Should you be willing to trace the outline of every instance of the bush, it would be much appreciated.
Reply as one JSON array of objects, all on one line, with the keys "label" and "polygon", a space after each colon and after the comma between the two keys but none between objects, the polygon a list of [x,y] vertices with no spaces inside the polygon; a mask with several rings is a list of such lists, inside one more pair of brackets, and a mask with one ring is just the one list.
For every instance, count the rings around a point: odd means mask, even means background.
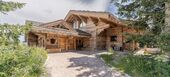
[{"label": "bush", "polygon": [[111,54],[102,54],[99,56],[103,58],[103,59],[106,63],[107,64],[111,67],[113,64],[113,55]]},{"label": "bush", "polygon": [[169,62],[165,62],[154,60],[155,59],[147,56],[139,56],[129,55],[125,57],[124,57],[120,60],[119,60],[115,66],[119,68],[119,69],[124,71],[124,72],[129,74],[130,75],[134,77],[170,77],[170,64]]},{"label": "bush", "polygon": [[112,56],[114,55],[108,54],[101,54],[101,56],[108,66],[109,65],[111,67],[115,68],[115,67],[120,70],[123,71],[128,74],[133,77],[170,77],[170,62],[166,56],[164,55],[153,55],[143,56],[145,55],[138,56],[130,54],[126,55]]},{"label": "bush", "polygon": [[42,73],[43,75],[44,70],[43,67],[47,57],[47,54],[45,50],[40,48],[24,46],[25,45],[20,45],[16,46],[0,46],[0,77],[39,77]]},{"label": "bush", "polygon": [[170,52],[170,33],[165,33],[161,34],[161,35],[157,37],[159,45],[159,48],[163,49],[161,50],[165,52]]}]

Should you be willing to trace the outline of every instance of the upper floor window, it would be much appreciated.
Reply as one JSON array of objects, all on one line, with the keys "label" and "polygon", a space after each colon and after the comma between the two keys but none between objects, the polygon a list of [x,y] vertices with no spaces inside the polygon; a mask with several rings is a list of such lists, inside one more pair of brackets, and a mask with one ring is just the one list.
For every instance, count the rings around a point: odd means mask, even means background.
[{"label": "upper floor window", "polygon": [[73,27],[74,29],[78,29],[79,28],[78,25],[78,21],[73,21]]},{"label": "upper floor window", "polygon": [[83,20],[80,25],[80,27],[86,26],[86,24]]}]

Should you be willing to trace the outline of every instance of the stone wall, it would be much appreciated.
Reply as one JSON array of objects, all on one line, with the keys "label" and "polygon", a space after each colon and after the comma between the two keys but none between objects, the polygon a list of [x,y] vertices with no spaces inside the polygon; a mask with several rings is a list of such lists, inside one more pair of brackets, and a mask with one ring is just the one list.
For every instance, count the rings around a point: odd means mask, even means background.
[{"label": "stone wall", "polygon": [[105,50],[106,48],[106,31],[101,32],[98,36],[97,34],[97,42],[96,40],[97,44],[97,49],[100,50]]}]

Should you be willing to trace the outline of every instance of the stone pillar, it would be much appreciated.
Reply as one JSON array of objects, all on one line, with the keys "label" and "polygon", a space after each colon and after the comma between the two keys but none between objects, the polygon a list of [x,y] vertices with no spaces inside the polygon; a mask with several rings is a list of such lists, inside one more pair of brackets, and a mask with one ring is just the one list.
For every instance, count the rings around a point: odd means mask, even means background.
[{"label": "stone pillar", "polygon": [[106,49],[107,49],[111,48],[110,44],[110,40],[111,40],[109,35],[107,35],[106,38]]},{"label": "stone pillar", "polygon": [[92,35],[90,39],[90,44],[91,50],[95,51],[96,49],[96,31],[95,31],[91,33],[93,34]]},{"label": "stone pillar", "polygon": [[110,44],[110,40],[111,40],[109,33],[110,34],[109,32],[111,31],[108,29],[106,31],[106,49],[107,49],[111,48]]},{"label": "stone pillar", "polygon": [[97,38],[96,31],[96,26],[92,19],[89,17],[87,20],[87,25],[85,31],[91,34],[90,43],[90,49],[93,51],[97,50],[96,49],[96,36]]}]

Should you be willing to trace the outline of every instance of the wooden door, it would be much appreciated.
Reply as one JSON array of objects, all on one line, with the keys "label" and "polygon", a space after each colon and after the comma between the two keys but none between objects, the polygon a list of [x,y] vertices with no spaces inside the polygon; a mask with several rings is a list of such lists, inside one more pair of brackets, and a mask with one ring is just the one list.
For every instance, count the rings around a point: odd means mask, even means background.
[{"label": "wooden door", "polygon": [[71,39],[69,39],[68,44],[69,44],[68,49],[71,50],[75,50],[75,43],[73,38]]},{"label": "wooden door", "polygon": [[59,46],[60,44],[59,49],[60,47],[62,51],[66,50],[66,38],[62,37],[61,37],[58,42],[60,43]]}]

